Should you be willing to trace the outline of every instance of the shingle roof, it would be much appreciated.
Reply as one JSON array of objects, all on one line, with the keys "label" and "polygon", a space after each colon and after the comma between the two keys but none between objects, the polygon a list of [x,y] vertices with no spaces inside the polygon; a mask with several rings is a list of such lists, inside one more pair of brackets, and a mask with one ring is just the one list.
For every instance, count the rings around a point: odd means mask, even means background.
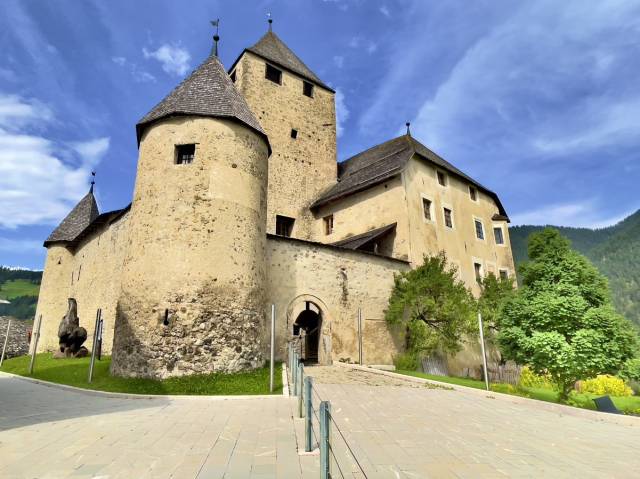
[{"label": "shingle roof", "polygon": [[347,238],[337,242],[331,243],[334,246],[342,247],[355,250],[378,238],[382,237],[396,228],[397,223],[394,223],[357,235]]},{"label": "shingle roof", "polygon": [[403,135],[373,147],[346,160],[338,165],[338,182],[327,190],[311,205],[313,209],[335,200],[363,190],[392,178],[399,174],[413,156],[417,155],[445,170],[464,179],[493,198],[501,216],[507,217],[506,212],[496,193],[485,187],[455,167],[409,135]]},{"label": "shingle roof", "polygon": [[261,135],[268,144],[268,139],[266,134],[244,99],[235,86],[219,60],[215,55],[211,55],[186,78],[167,96],[139,121],[136,127],[139,142],[145,127],[154,122],[167,117],[189,115],[226,118],[241,122]]},{"label": "shingle roof", "polygon": [[[273,32],[269,31],[253,46],[245,49],[243,52],[248,51],[257,55],[314,83],[333,92],[334,90],[321,81],[319,77],[307,67],[301,59]],[[231,67],[230,72],[242,55],[242,53]]]},{"label": "shingle roof", "polygon": [[50,235],[44,243],[45,247],[53,243],[60,242],[73,242],[82,232],[86,228],[99,216],[99,212],[95,198],[91,190],[87,195],[84,196],[72,210],[62,221],[59,225]]}]

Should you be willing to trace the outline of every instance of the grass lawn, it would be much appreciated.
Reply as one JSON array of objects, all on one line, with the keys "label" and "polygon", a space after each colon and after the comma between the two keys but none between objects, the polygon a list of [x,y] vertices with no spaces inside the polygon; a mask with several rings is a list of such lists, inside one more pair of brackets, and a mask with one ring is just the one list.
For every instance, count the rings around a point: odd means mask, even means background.
[{"label": "grass lawn", "polygon": [[9,300],[16,297],[23,296],[33,296],[37,297],[39,293],[39,287],[41,286],[22,279],[8,281],[0,285],[0,299],[4,299]]},{"label": "grass lawn", "polygon": [[[50,353],[37,354],[33,375],[29,376],[28,371],[30,356],[22,356],[5,360],[0,371],[26,376],[51,382],[102,391],[144,394],[209,395],[242,395],[269,394],[269,366],[254,371],[231,374],[218,373],[214,374],[196,375],[160,380],[116,377],[109,375],[110,357],[104,357],[100,362],[96,359],[92,384],[87,383],[90,358],[68,359],[53,359]],[[275,369],[274,394],[282,394],[282,373],[281,364],[277,363]]]},{"label": "grass lawn", "polygon": [[[514,387],[507,384],[489,384],[492,391],[525,397],[544,401],[557,403],[557,392],[551,389],[537,388]],[[423,378],[450,384],[465,386],[485,390],[485,383],[482,381],[466,378],[432,375],[415,371],[397,370],[397,373],[415,377]],[[626,413],[638,413],[640,410],[640,396],[629,396],[625,397],[611,397],[617,408]],[[571,395],[571,399],[575,406],[587,409],[596,409],[592,399],[599,396],[591,394],[575,393]]]}]

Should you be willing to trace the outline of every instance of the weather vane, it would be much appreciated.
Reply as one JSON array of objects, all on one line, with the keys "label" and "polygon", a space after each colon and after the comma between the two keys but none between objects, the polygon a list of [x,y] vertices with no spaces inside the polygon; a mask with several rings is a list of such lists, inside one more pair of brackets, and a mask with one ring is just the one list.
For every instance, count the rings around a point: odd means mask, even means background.
[{"label": "weather vane", "polygon": [[272,25],[273,21],[271,12],[269,12],[267,13],[269,28],[270,33],[272,30]]},{"label": "weather vane", "polygon": [[218,54],[218,42],[220,37],[219,36],[219,24],[220,20],[218,17],[218,19],[210,21],[211,25],[216,28],[213,38],[214,41],[214,45],[212,49],[212,54],[214,54],[217,58]]},{"label": "weather vane", "polygon": [[92,178],[91,183],[90,192],[93,192],[95,181],[96,172],[94,171],[91,172]]}]

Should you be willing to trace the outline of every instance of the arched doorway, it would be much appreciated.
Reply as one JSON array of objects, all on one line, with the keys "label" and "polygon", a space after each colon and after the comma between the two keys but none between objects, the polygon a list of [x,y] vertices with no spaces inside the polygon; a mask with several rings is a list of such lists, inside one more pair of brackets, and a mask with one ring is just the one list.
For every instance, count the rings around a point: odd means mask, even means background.
[{"label": "arched doorway", "polygon": [[313,307],[312,303],[307,302],[305,309],[299,313],[293,325],[293,335],[301,338],[302,354],[302,358],[305,364],[313,364],[318,363],[319,357],[320,334],[322,323],[321,311]]}]

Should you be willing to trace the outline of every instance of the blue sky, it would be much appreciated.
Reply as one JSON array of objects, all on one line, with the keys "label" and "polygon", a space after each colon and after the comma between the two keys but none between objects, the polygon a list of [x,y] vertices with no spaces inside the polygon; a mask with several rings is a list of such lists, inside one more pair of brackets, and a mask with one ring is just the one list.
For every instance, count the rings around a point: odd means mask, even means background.
[{"label": "blue sky", "polygon": [[0,4],[0,264],[40,268],[45,257],[42,241],[87,190],[91,170],[97,170],[96,192],[101,212],[122,207],[131,200],[137,157],[135,123],[210,53],[212,31],[208,20],[221,17],[221,59],[229,67],[243,48],[254,44],[266,31],[266,14],[272,12],[275,32],[326,82],[336,89],[339,120],[339,160],[403,132],[406,120],[412,121],[412,135],[499,194],[515,224],[528,223],[599,227],[613,223],[640,208],[640,1],[631,1],[445,1],[399,0],[175,1],[3,0]]}]

